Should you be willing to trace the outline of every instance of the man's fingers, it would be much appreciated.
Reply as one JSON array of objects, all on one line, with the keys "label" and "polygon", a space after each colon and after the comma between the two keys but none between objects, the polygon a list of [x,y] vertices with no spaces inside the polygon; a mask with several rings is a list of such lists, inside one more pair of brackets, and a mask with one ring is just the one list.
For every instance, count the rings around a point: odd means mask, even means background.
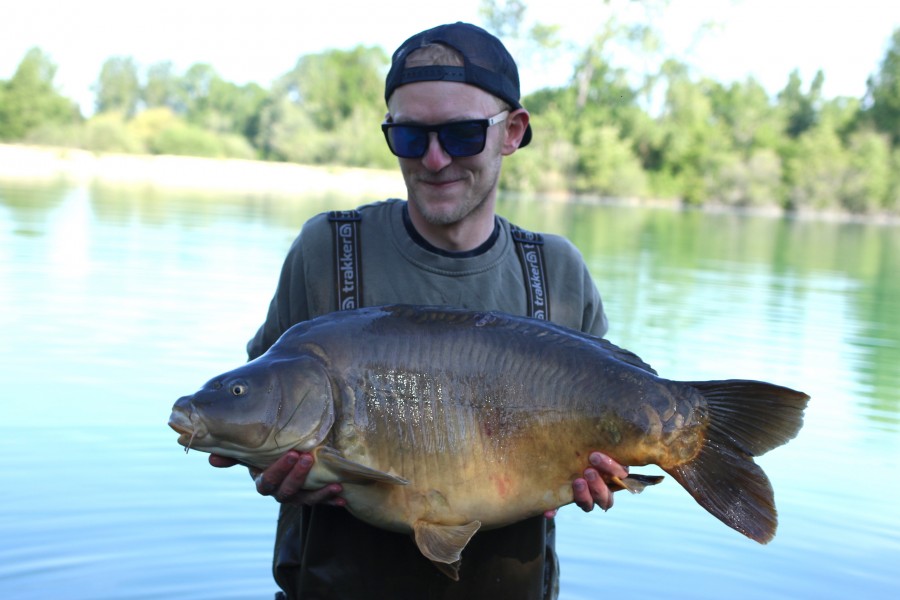
[{"label": "man's fingers", "polygon": [[291,451],[282,456],[258,475],[255,479],[257,490],[261,495],[274,495],[301,457],[298,452]]},{"label": "man's fingers", "polygon": [[589,461],[592,466],[601,476],[610,477],[616,477],[623,478],[628,475],[628,470],[605,454],[598,452],[592,452],[589,456]]},{"label": "man's fingers", "polygon": [[595,469],[586,469],[584,475],[592,502],[596,504],[605,511],[610,509],[613,504],[613,495],[606,483]]},{"label": "man's fingers", "polygon": [[336,496],[342,491],[342,487],[338,484],[331,484],[323,488],[309,491],[305,490],[299,492],[291,496],[286,496],[282,498],[278,494],[275,498],[282,502],[286,502],[311,505],[323,503],[329,504],[335,506],[345,506],[346,503],[344,499]]},{"label": "man's fingers", "polygon": [[232,458],[214,454],[210,454],[208,459],[210,465],[219,468],[226,468],[234,466],[240,463],[237,460]]},{"label": "man's fingers", "polygon": [[575,504],[584,511],[588,512],[592,510],[594,505],[594,501],[589,490],[586,480],[582,478],[579,478],[573,481],[573,494]]},{"label": "man's fingers", "polygon": [[297,460],[292,464],[290,469],[281,480],[275,497],[280,501],[291,501],[294,496],[304,491],[302,487],[306,484],[306,479],[314,462],[313,458],[308,454],[297,455]]},{"label": "man's fingers", "polygon": [[309,454],[292,451],[287,453],[263,471],[259,472],[254,478],[258,492],[263,495],[271,496],[281,503],[302,504],[310,505],[314,504],[325,503],[335,506],[345,506],[347,501],[337,496],[343,489],[339,484],[332,484],[318,490],[308,490],[304,489],[307,477],[314,463],[314,458]]}]

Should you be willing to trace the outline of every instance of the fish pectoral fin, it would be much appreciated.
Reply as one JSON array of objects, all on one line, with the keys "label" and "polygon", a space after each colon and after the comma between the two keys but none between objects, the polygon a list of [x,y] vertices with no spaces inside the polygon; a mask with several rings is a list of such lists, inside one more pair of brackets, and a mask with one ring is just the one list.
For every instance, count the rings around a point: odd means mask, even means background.
[{"label": "fish pectoral fin", "polygon": [[316,461],[335,475],[340,482],[363,484],[379,482],[394,485],[407,485],[409,481],[401,477],[388,473],[348,460],[335,450],[327,447],[318,447],[315,452]]},{"label": "fish pectoral fin", "polygon": [[458,580],[458,569],[462,551],[481,526],[480,521],[475,521],[462,525],[442,525],[420,520],[414,524],[414,536],[416,544],[422,554],[434,562],[439,569],[453,579]]},{"label": "fish pectoral fin", "polygon": [[655,485],[661,482],[665,478],[662,476],[650,476],[638,474],[630,474],[623,479],[617,477],[611,478],[611,483],[615,486],[611,491],[618,491],[622,489],[628,490],[631,494],[640,494],[648,485]]}]

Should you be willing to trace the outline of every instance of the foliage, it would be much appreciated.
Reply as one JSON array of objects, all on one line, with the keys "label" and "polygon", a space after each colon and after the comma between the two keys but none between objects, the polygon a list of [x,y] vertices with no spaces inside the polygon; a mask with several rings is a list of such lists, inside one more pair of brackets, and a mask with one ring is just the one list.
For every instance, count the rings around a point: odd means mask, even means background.
[{"label": "foliage", "polygon": [[275,83],[274,96],[286,97],[295,105],[303,108],[316,127],[326,131],[333,131],[340,122],[349,118],[358,107],[381,106],[387,57],[382,48],[358,46],[350,50],[333,50],[301,57],[294,68]]},{"label": "foliage", "polygon": [[725,156],[715,177],[706,178],[706,194],[712,201],[729,206],[746,207],[772,206],[782,194],[782,162],[780,156],[771,149],[765,148],[752,151],[748,157],[744,157],[737,153],[730,153]]},{"label": "foliage", "polygon": [[890,41],[890,46],[882,62],[878,73],[869,78],[867,85],[868,89],[867,96],[868,108],[865,114],[878,130],[890,136],[892,143],[896,146],[900,141],[900,29],[896,29]]},{"label": "foliage", "polygon": [[80,112],[74,103],[57,92],[53,82],[57,67],[44,52],[37,48],[32,48],[27,52],[10,80],[0,82],[0,140],[21,140],[30,132],[42,126],[65,126],[78,122],[81,118]]},{"label": "foliage", "polygon": [[256,143],[266,158],[311,163],[340,163],[352,166],[369,166],[386,167],[396,163],[386,147],[378,124],[384,116],[383,81],[388,59],[382,49],[359,46],[351,50],[332,50],[302,57],[291,71],[278,80],[261,111]]},{"label": "foliage", "polygon": [[97,113],[114,112],[119,112],[130,118],[136,113],[141,93],[137,65],[131,57],[113,57],[106,60],[103,65],[98,79],[94,86],[94,90],[96,97],[96,109]]},{"label": "foliage", "polygon": [[[796,70],[773,97],[753,77],[728,84],[693,76],[688,65],[667,57],[652,23],[652,2],[641,3],[642,16],[612,0],[605,3],[610,16],[582,48],[561,41],[556,25],[528,21],[526,0],[482,0],[481,13],[488,27],[509,41],[518,53],[538,61],[564,51],[572,52],[571,76],[567,84],[535,91],[522,99],[530,113],[534,142],[505,160],[500,186],[507,190],[544,193],[559,192],[599,196],[671,198],[689,205],[712,203],[744,207],[778,207],[788,210],[836,209],[864,214],[900,210],[900,28],[894,34],[877,72],[868,78],[865,98],[823,98],[824,73],[820,71],[807,84]],[[360,46],[300,56],[294,67],[266,88],[254,83],[240,85],[223,79],[210,64],[196,63],[180,73],[170,61],[142,67],[129,57],[112,57],[104,62],[95,85],[96,113],[85,122],[72,101],[57,93],[53,83],[56,67],[40,49],[29,50],[10,81],[0,81],[0,139],[75,146],[102,152],[138,152],[250,158],[307,163],[389,168],[395,165],[378,126],[384,115],[383,82],[389,57],[382,48]]]}]

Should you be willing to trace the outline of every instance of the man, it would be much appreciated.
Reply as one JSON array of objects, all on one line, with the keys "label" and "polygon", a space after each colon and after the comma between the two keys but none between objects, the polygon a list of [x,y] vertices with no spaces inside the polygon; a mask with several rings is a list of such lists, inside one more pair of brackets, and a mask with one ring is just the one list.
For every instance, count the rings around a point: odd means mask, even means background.
[{"label": "man", "polygon": [[[502,159],[532,140],[528,112],[521,106],[517,68],[499,39],[472,25],[458,23],[437,27],[411,37],[394,54],[384,93],[389,110],[383,128],[388,146],[398,159],[408,192],[408,201],[391,200],[361,207],[347,219],[355,225],[359,271],[342,271],[334,256],[341,215],[320,215],[307,222],[288,253],[266,320],[247,348],[251,359],[264,353],[291,325],[358,302],[369,306],[393,303],[450,305],[550,318],[556,323],[602,336],[608,330],[601,299],[577,250],[564,238],[549,235],[540,240],[540,270],[536,297],[527,264],[518,253],[523,236],[494,212]],[[258,491],[281,502],[274,561],[275,577],[288,598],[516,598],[554,598],[558,587],[552,513],[492,531],[479,532],[467,546],[458,581],[451,580],[421,555],[409,537],[373,528],[348,514],[338,483],[313,491],[301,489],[314,459],[292,450],[255,478]],[[595,451],[583,477],[572,483],[575,501],[583,510],[612,506],[612,496],[603,477],[625,477],[626,469]],[[214,455],[209,461],[215,466],[232,466],[235,461]],[[341,299],[347,285],[360,295]]]}]

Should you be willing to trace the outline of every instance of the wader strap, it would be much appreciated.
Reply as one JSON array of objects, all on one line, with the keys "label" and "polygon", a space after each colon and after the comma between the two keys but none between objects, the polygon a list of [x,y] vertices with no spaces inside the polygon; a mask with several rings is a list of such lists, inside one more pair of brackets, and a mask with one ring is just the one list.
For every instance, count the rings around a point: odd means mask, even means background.
[{"label": "wader strap", "polygon": [[359,227],[361,219],[360,213],[354,209],[349,211],[330,211],[328,218],[332,225],[333,235],[336,296],[339,310],[350,310],[362,307],[362,281],[360,240]]},{"label": "wader strap", "polygon": [[525,283],[528,316],[533,318],[550,321],[550,315],[549,294],[548,296],[546,267],[542,250],[544,242],[541,235],[524,230],[511,224],[511,232],[523,270]]}]

